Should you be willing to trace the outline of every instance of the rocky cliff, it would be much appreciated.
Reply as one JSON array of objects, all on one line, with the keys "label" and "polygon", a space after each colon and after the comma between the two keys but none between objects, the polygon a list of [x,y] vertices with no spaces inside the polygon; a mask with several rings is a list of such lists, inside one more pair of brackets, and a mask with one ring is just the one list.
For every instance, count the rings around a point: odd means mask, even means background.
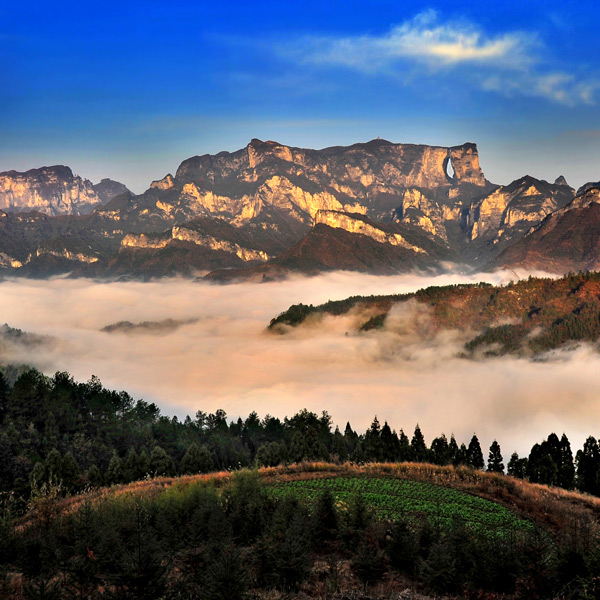
[{"label": "rocky cliff", "polygon": [[[435,187],[463,183],[485,186],[485,179],[479,165],[477,148],[475,144],[469,143],[451,148],[408,144],[396,144],[379,139],[346,147],[333,147],[317,150],[289,147],[276,142],[253,139],[247,147],[233,153],[223,152],[216,155],[197,156],[184,161],[177,170],[176,179],[194,181],[200,184],[226,184],[234,181],[250,183],[257,181],[273,171],[273,166],[278,165],[279,172],[292,176],[302,176],[324,187],[342,188],[346,185],[365,190],[388,186],[403,187]],[[448,162],[452,165],[455,176],[450,178],[447,171]]]},{"label": "rocky cliff", "polygon": [[218,270],[208,274],[206,279],[223,282],[244,280],[257,281],[267,281],[285,278],[291,274],[314,275],[324,271],[343,270],[388,275],[414,271],[435,273],[442,272],[444,263],[459,262],[459,257],[453,250],[420,231],[399,223],[381,223],[356,213],[339,213],[332,211],[320,211],[316,216],[315,225],[306,236],[288,250],[263,264],[243,269]]},{"label": "rocky cliff", "polygon": [[50,215],[62,215],[67,214],[78,215],[90,213],[94,207],[112,198],[120,193],[128,191],[126,187],[120,183],[105,179],[95,186],[88,180],[73,174],[70,168],[65,166],[52,166],[33,169],[25,172],[9,171],[0,173],[0,209],[11,211],[26,211],[35,210]]},{"label": "rocky cliff", "polygon": [[130,190],[123,184],[108,178],[103,178],[98,184],[94,184],[93,188],[102,203],[106,203],[114,198],[123,194],[131,194]]},{"label": "rocky cliff", "polygon": [[[49,167],[22,173],[0,173],[0,217],[0,268],[35,276],[66,272],[89,276],[150,277],[220,270],[217,279],[279,277],[289,272],[311,273],[337,268],[384,273],[438,269],[449,262],[476,267],[496,264],[497,257],[520,242],[550,215],[558,216],[565,209],[576,215],[573,190],[561,176],[553,184],[525,176],[505,186],[497,186],[484,179],[476,144],[468,143],[451,147],[399,144],[379,139],[365,143],[314,150],[254,139],[238,151],[192,157],[182,162],[175,174],[156,180],[143,194],[134,195],[124,186],[107,178],[95,185],[73,174],[68,167]],[[587,184],[578,198],[588,198],[595,184]],[[507,264],[517,261],[514,254],[504,259]]]},{"label": "rocky cliff", "polygon": [[492,255],[501,251],[513,242],[521,238],[530,230],[536,226],[549,214],[564,207],[574,198],[575,192],[561,176],[552,184],[526,175],[506,186],[502,186],[472,204],[467,214],[466,231],[476,260],[484,261]]},{"label": "rocky cliff", "polygon": [[600,184],[590,184],[579,188],[582,190],[570,203],[548,215],[538,226],[534,228],[524,237],[507,248],[487,266],[491,269],[501,267],[543,270],[552,273],[564,273],[574,271],[600,269]]},{"label": "rocky cliff", "polygon": [[[451,148],[393,143],[380,139],[347,147],[334,147],[317,150],[288,147],[272,141],[263,142],[254,138],[245,148],[232,153],[197,156],[184,161],[177,170],[175,178],[153,183],[155,187],[180,187],[180,193],[196,203],[198,211],[241,223],[255,218],[267,207],[274,207],[303,223],[311,223],[318,210],[358,212],[377,218],[391,218],[388,212],[397,207],[398,201],[408,188],[425,188],[441,199],[456,199],[461,191],[463,196],[472,196],[475,189],[480,192],[489,186],[481,170],[476,145],[469,143]],[[453,168],[453,177],[448,174],[448,164]]]},{"label": "rocky cliff", "polygon": [[408,242],[400,233],[390,232],[383,229],[356,214],[353,215],[329,210],[320,210],[315,216],[314,225],[323,224],[329,227],[342,229],[350,233],[356,233],[370,238],[382,244],[388,244],[392,246],[399,246],[417,253],[427,253],[424,249]]}]

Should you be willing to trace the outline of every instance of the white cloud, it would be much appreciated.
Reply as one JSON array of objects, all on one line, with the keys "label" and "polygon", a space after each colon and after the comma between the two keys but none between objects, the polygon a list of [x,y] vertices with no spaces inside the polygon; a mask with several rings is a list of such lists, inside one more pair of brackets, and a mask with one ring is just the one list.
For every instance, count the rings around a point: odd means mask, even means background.
[{"label": "white cloud", "polygon": [[[55,337],[55,344],[29,347],[0,347],[0,360],[31,363],[49,374],[66,369],[81,381],[95,373],[107,387],[127,390],[135,396],[157,402],[166,414],[193,414],[198,410],[225,409],[231,418],[246,417],[251,410],[283,417],[306,407],[314,411],[328,410],[342,429],[347,420],[363,432],[376,414],[396,429],[403,427],[410,433],[418,421],[429,440],[443,431],[467,442],[475,430],[485,446],[498,437],[507,458],[514,448],[522,454],[552,431],[565,432],[578,448],[600,420],[597,386],[600,355],[586,348],[567,354],[558,353],[551,362],[536,362],[508,357],[478,361],[458,358],[465,332],[436,332],[422,308],[412,303],[394,307],[385,331],[353,334],[358,315],[327,318],[316,326],[300,328],[284,336],[265,332],[268,320],[295,302],[318,303],[355,294],[401,293],[426,286],[478,280],[482,275],[465,276],[449,274],[429,279],[412,275],[385,277],[333,272],[319,277],[264,284],[215,285],[178,280],[143,283],[99,283],[84,280],[6,281],[0,284],[1,319],[16,327]],[[160,321],[166,318],[189,322],[177,328],[150,333],[101,332],[103,326],[120,321]],[[512,273],[486,275],[494,283],[517,277]]]},{"label": "white cloud", "polygon": [[439,24],[435,11],[428,11],[394,28],[388,33],[381,36],[363,36],[339,38],[305,38],[305,52],[304,57],[306,61],[325,64],[338,64],[359,68],[368,72],[376,71],[396,60],[407,57],[420,60],[432,67],[455,65],[462,63],[484,63],[506,65],[521,68],[532,60],[526,51],[538,44],[535,37],[524,33],[510,33],[494,38],[487,38],[471,24]]},{"label": "white cloud", "polygon": [[415,77],[449,74],[484,90],[498,92],[509,96],[516,95],[539,97],[563,104],[592,104],[598,84],[595,80],[580,80],[573,75],[554,68],[543,61],[544,47],[536,33],[519,31],[507,32],[495,36],[489,35],[474,24],[465,21],[441,23],[436,11],[426,11],[383,34],[339,37],[305,37],[286,47],[283,52],[303,63],[321,66],[341,66],[372,75],[403,76],[410,72],[412,81]]}]

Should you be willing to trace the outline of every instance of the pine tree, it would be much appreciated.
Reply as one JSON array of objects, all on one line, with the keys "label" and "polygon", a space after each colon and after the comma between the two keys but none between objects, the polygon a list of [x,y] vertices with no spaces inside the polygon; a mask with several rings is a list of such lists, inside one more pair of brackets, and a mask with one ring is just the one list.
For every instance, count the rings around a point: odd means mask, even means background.
[{"label": "pine tree", "polygon": [[288,527],[284,530],[283,535],[278,536],[273,544],[274,556],[274,564],[278,587],[284,590],[293,590],[309,576],[312,564],[310,553],[310,544],[306,529],[306,525],[301,515],[295,514]]},{"label": "pine tree", "polygon": [[[258,447],[255,458],[256,465],[260,467],[265,467],[272,466],[272,461],[271,454],[269,448],[269,444],[263,443]],[[182,470],[184,463],[182,460]]]},{"label": "pine tree", "polygon": [[102,475],[97,465],[93,464],[88,470],[87,475],[87,479],[89,483],[92,487],[98,487],[102,485],[103,481]]},{"label": "pine tree", "polygon": [[462,442],[455,456],[453,463],[454,466],[463,465],[468,465],[467,456],[467,446]]},{"label": "pine tree", "polygon": [[558,477],[558,467],[550,453],[548,445],[545,442],[541,444],[534,444],[529,455],[527,467],[527,477],[530,481],[547,485],[556,485]]},{"label": "pine tree", "polygon": [[520,458],[516,452],[513,452],[507,466],[507,471],[508,475],[519,478],[524,479],[527,473],[527,468],[528,458]]},{"label": "pine tree", "polygon": [[55,483],[62,482],[63,476],[63,457],[57,449],[52,449],[44,461],[44,465],[48,480],[52,479]]},{"label": "pine tree", "polygon": [[[162,598],[167,588],[167,578],[169,570],[169,561],[165,560],[165,553],[150,521],[150,517],[140,502],[136,506],[128,524],[131,534],[109,552],[105,552],[111,558],[107,568],[109,581],[115,586],[117,598],[141,598],[145,599]],[[105,545],[108,540],[102,540]]]},{"label": "pine tree", "polygon": [[447,465],[450,459],[450,454],[449,445],[446,437],[443,433],[442,435],[436,438],[432,441],[431,448],[432,462],[439,465]]},{"label": "pine tree", "polygon": [[31,472],[29,476],[29,484],[32,489],[39,489],[43,484],[47,482],[48,478],[46,469],[43,462],[35,463]]},{"label": "pine tree", "polygon": [[563,432],[560,442],[560,452],[561,460],[559,468],[558,481],[559,486],[566,489],[573,489],[575,484],[575,469],[571,447],[570,443],[566,435]]},{"label": "pine tree", "polygon": [[151,468],[150,458],[146,449],[142,447],[138,455],[137,472],[137,478],[143,478],[147,476],[150,472]]},{"label": "pine tree", "polygon": [[8,410],[8,401],[10,390],[10,386],[6,378],[2,372],[0,372],[0,425],[2,425]]},{"label": "pine tree", "polygon": [[13,488],[14,476],[14,458],[15,453],[12,442],[9,437],[5,432],[0,432],[0,490],[7,490]]},{"label": "pine tree", "polygon": [[157,476],[162,476],[171,475],[174,470],[173,462],[170,456],[166,453],[164,449],[157,445],[152,450],[150,457],[150,468],[152,473]]},{"label": "pine tree", "polygon": [[348,451],[349,456],[353,454],[359,441],[359,437],[357,433],[353,431],[351,427],[349,422],[347,422],[344,433],[344,440],[346,444]]},{"label": "pine tree", "polygon": [[386,420],[381,430],[380,438],[381,442],[382,460],[386,462],[393,462],[397,460],[399,455],[399,442],[397,434],[391,430]]},{"label": "pine tree", "polygon": [[203,453],[197,443],[193,442],[188,448],[181,461],[180,468],[180,472],[183,474],[194,474],[207,471],[202,471],[206,466],[207,458],[206,454],[208,454],[208,460],[210,460],[210,455],[206,449],[206,453]]},{"label": "pine tree", "polygon": [[348,459],[348,450],[345,439],[337,427],[336,428],[333,438],[332,447],[332,455],[336,455],[340,462],[346,462]]},{"label": "pine tree", "polygon": [[331,541],[336,539],[338,535],[338,517],[335,505],[335,500],[330,490],[326,487],[318,496],[313,516],[314,538],[317,543],[321,543]]},{"label": "pine tree", "polygon": [[394,523],[391,533],[390,540],[387,551],[392,566],[399,571],[413,576],[416,567],[419,549],[417,540],[415,535],[411,530],[407,522],[403,520],[399,520]]},{"label": "pine tree", "polygon": [[448,451],[450,463],[456,466],[458,464],[457,460],[459,453],[459,448],[454,435],[452,432],[450,440],[448,444]]},{"label": "pine tree", "polygon": [[409,461],[411,460],[411,448],[409,440],[407,436],[401,428],[399,436],[399,441],[398,460],[402,462]]},{"label": "pine tree", "polygon": [[363,447],[367,460],[372,461],[382,461],[382,444],[380,436],[381,430],[377,416],[375,416],[370,427],[365,433]]},{"label": "pine tree", "polygon": [[456,585],[457,573],[453,558],[449,546],[442,541],[433,543],[426,561],[421,564],[421,575],[426,584],[435,591],[453,591]]},{"label": "pine tree", "polygon": [[121,483],[123,477],[122,470],[122,464],[120,459],[116,452],[114,452],[109,462],[104,478],[107,484],[112,485],[116,484]]},{"label": "pine tree", "polygon": [[412,460],[419,462],[424,462],[427,460],[428,456],[427,446],[426,446],[423,435],[420,428],[418,424],[417,424],[414,431],[414,434],[411,441],[411,446]]},{"label": "pine tree", "polygon": [[134,447],[130,447],[123,463],[123,478],[125,482],[129,482],[137,480],[143,476],[138,470],[138,463],[139,457]]},{"label": "pine tree", "polygon": [[504,473],[504,466],[503,459],[500,446],[496,440],[494,440],[491,445],[489,451],[487,470],[489,472]]},{"label": "pine tree", "polygon": [[583,449],[578,451],[576,457],[576,472],[577,486],[580,491],[586,492],[597,496],[599,491],[599,483],[597,475],[600,467],[600,451],[597,440],[592,435],[586,439]]},{"label": "pine tree", "polygon": [[67,491],[73,492],[77,489],[79,476],[80,472],[78,463],[70,451],[65,454],[62,463],[62,474],[63,484]]},{"label": "pine tree", "polygon": [[467,465],[475,469],[482,470],[484,467],[484,459],[480,444],[478,439],[475,433],[472,437],[467,450],[466,461]]},{"label": "pine tree", "polygon": [[201,597],[205,600],[242,600],[248,596],[249,578],[240,551],[233,546],[227,545],[221,549],[213,560],[208,566],[206,571],[205,582]]},{"label": "pine tree", "polygon": [[382,578],[386,571],[384,554],[377,546],[373,540],[365,539],[359,546],[351,564],[352,570],[365,587],[373,584],[377,582]]}]

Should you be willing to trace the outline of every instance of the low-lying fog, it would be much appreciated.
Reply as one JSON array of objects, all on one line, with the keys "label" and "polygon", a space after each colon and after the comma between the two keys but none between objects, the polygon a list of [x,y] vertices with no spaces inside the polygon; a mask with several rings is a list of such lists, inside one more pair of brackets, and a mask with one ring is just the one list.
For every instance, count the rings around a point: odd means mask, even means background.
[{"label": "low-lying fog", "polygon": [[[96,374],[108,388],[125,389],[135,397],[157,402],[164,414],[180,416],[223,408],[230,418],[245,417],[251,410],[284,418],[305,407],[316,412],[327,410],[342,430],[347,420],[362,433],[375,415],[410,435],[418,421],[428,442],[442,431],[466,443],[476,431],[486,454],[493,437],[498,437],[507,463],[511,451],[527,452],[532,444],[553,431],[567,433],[573,445],[580,448],[586,435],[600,435],[600,356],[588,348],[558,354],[545,363],[513,358],[470,360],[458,358],[462,342],[460,332],[449,332],[424,342],[414,324],[415,310],[409,306],[395,309],[389,332],[346,335],[353,317],[326,318],[320,327],[306,327],[283,336],[264,331],[270,319],[294,303],[316,304],[357,294],[401,293],[427,286],[481,280],[481,276],[448,275],[431,278],[412,276],[379,277],[336,272],[316,278],[264,284],[213,285],[182,280],[141,283],[100,283],[87,280],[7,281],[0,284],[1,321],[27,331],[56,337],[53,343],[28,346],[5,345],[0,352],[2,362],[28,363],[51,375],[58,370],[68,371],[79,381]],[[515,276],[487,275],[486,280],[496,284]],[[102,328],[124,321],[131,323],[106,331]],[[426,322],[427,315],[415,315]]]}]

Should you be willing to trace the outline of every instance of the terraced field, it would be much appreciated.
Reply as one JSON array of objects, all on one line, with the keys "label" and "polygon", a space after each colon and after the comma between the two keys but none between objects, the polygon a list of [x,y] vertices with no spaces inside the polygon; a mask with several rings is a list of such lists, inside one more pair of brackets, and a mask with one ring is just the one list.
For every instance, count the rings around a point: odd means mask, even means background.
[{"label": "terraced field", "polygon": [[435,525],[447,527],[457,519],[474,528],[500,531],[529,529],[533,525],[528,521],[520,518],[513,512],[500,504],[457,490],[425,482],[388,478],[362,477],[330,477],[332,478],[309,479],[273,483],[268,486],[269,493],[276,498],[291,494],[304,501],[315,502],[324,489],[329,489],[339,506],[349,505],[356,495],[360,495],[380,518],[393,520],[403,517],[410,519],[427,518]]}]

